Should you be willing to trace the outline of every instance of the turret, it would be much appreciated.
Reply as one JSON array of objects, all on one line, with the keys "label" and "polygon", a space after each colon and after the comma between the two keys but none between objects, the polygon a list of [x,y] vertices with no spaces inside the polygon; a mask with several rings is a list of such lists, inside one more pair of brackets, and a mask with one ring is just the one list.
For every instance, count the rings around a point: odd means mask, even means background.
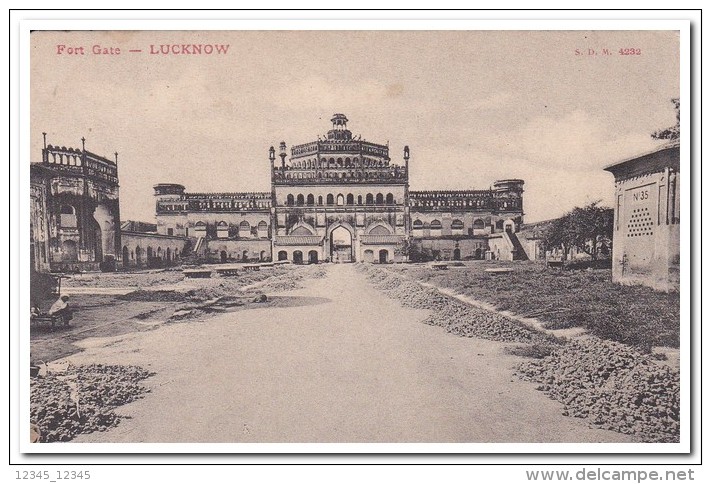
[{"label": "turret", "polygon": [[333,140],[350,141],[352,138],[352,133],[347,128],[348,118],[343,114],[338,113],[334,114],[331,120],[333,128],[327,132],[327,137],[329,140]]},{"label": "turret", "polygon": [[519,195],[523,193],[524,180],[520,179],[506,179],[504,180],[498,180],[494,182],[493,187],[493,191],[497,193],[502,193],[506,192],[518,194]]},{"label": "turret", "polygon": [[285,160],[287,155],[286,150],[286,142],[282,141],[279,146],[280,150],[280,154],[279,155],[281,159],[281,165],[282,169],[285,169]]},{"label": "turret", "polygon": [[164,183],[154,185],[154,196],[159,197],[163,199],[177,199],[181,198],[184,194],[185,190],[185,186],[178,184]]}]

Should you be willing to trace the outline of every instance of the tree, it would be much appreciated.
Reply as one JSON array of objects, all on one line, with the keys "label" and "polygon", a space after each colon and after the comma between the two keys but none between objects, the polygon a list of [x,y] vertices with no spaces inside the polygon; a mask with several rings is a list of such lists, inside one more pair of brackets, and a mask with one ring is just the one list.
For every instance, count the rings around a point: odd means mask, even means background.
[{"label": "tree", "polygon": [[561,248],[563,252],[563,260],[567,260],[570,249],[572,245],[572,227],[570,221],[569,214],[552,221],[547,227],[544,232],[543,237],[544,244],[547,250],[551,250],[557,248]]},{"label": "tree", "polygon": [[564,261],[568,258],[569,251],[573,246],[591,256],[596,261],[601,251],[609,253],[612,238],[614,214],[612,209],[599,206],[600,201],[595,201],[583,207],[576,207],[561,218],[552,221],[545,231],[544,236],[544,243],[548,249],[559,247],[563,249]]},{"label": "tree", "polygon": [[655,131],[655,132],[651,134],[652,139],[663,140],[667,140],[674,141],[679,139],[680,135],[680,98],[675,98],[671,100],[671,101],[676,111],[676,125],[665,129]]}]

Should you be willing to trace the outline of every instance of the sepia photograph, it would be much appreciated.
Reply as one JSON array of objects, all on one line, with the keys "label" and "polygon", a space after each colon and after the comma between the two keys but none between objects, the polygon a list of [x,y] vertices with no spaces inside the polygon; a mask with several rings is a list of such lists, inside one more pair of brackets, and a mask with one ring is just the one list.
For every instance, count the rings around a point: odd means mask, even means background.
[{"label": "sepia photograph", "polygon": [[396,444],[406,453],[410,444],[458,445],[463,452],[506,451],[499,444],[524,444],[532,452],[605,450],[623,453],[689,449],[689,321],[682,318],[690,255],[681,238],[689,223],[688,146],[688,61],[681,58],[679,22],[664,27],[595,29],[582,27],[526,29],[351,28],[174,30],[158,29],[38,29],[29,33],[27,134],[23,164],[29,186],[26,251],[29,313],[22,324],[28,391],[21,426],[25,453],[96,452],[104,444],[171,444],[235,444],[241,453],[254,444],[291,444],[289,452],[307,451],[313,444]]}]

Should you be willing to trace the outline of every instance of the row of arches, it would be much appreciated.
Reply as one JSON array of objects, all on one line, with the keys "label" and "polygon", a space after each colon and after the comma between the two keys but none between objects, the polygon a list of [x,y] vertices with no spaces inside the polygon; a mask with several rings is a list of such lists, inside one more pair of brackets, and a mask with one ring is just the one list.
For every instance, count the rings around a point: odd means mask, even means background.
[{"label": "row of arches", "polygon": [[56,164],[72,166],[82,166],[83,159],[82,154],[56,153],[58,152],[48,151],[47,162],[52,164]]},{"label": "row of arches", "polygon": [[[290,260],[296,264],[301,264],[305,262],[312,263],[318,263],[319,261],[318,251],[314,250],[310,250],[306,254],[301,250],[293,250],[290,257],[289,252],[285,250],[280,250],[277,255],[277,261],[283,261]],[[363,253],[363,258],[364,262],[373,262],[386,263],[391,262],[391,257],[389,249],[382,249],[375,251],[371,249],[366,249]]]},{"label": "row of arches", "polygon": [[144,266],[151,267],[160,267],[180,259],[180,255],[177,249],[166,248],[165,250],[160,246],[155,249],[151,246],[144,248],[137,244],[133,250],[124,244],[122,250],[122,263],[124,268],[135,266],[140,267]]},{"label": "row of arches", "polygon": [[341,194],[327,194],[325,198],[320,194],[317,198],[312,194],[305,195],[299,194],[295,196],[289,193],[286,198],[286,206],[317,206],[330,205],[342,206],[345,205],[395,205],[395,196],[391,193],[384,194],[380,193],[375,194],[369,193],[364,196],[362,195],[354,196],[351,192],[345,195]]},{"label": "row of arches", "polygon": [[282,175],[280,174],[277,175],[289,180],[300,180],[304,179],[309,180],[317,179],[356,180],[370,180],[396,178],[404,176],[402,171],[391,167],[387,169],[376,169],[370,168],[371,171],[363,171],[363,170],[344,172],[327,171],[323,172],[319,171],[313,172],[296,172],[292,173],[288,171]]},{"label": "row of arches", "polygon": [[[304,252],[300,250],[294,250],[291,255],[291,259],[289,259],[289,255],[286,250],[282,250],[278,252],[277,257],[278,261],[282,261],[289,260],[296,264],[301,264],[305,262],[304,256]],[[314,250],[310,250],[306,255],[308,263],[317,263],[319,258],[318,255],[318,251]]]},{"label": "row of arches", "polygon": [[[236,225],[237,231],[231,234],[241,238],[250,238],[257,237],[264,238],[269,236],[269,226],[266,220],[260,221],[257,225],[253,226],[247,220],[243,220]],[[229,224],[225,220],[215,223],[216,234],[211,233],[211,237],[215,235],[219,238],[229,238],[231,229]],[[203,221],[197,221],[194,226],[195,236],[199,237],[207,235],[208,227],[207,223]]]},{"label": "row of arches", "polygon": [[[237,225],[241,229],[245,229],[249,230],[251,228],[251,224],[248,221],[244,220]],[[256,226],[258,230],[264,229],[265,230],[267,229],[268,225],[266,221],[262,220]],[[220,221],[216,225],[218,229],[221,227],[230,227],[226,221]],[[206,227],[208,224],[202,221],[195,222],[195,227]]]},{"label": "row of arches", "polygon": [[315,159],[293,161],[290,168],[299,169],[312,169],[337,167],[341,168],[360,167],[385,167],[389,165],[385,160],[375,160],[367,158],[362,158],[362,164],[359,164],[359,157],[334,157],[326,158],[324,157],[319,160]]},{"label": "row of arches", "polygon": [[[442,229],[442,222],[436,219],[429,222],[423,222],[418,219],[414,220],[412,225],[414,230],[429,229],[437,230]],[[451,230],[464,230],[464,223],[458,219],[453,219],[451,225]],[[476,219],[472,225],[473,229],[484,229],[486,225],[483,219]]]},{"label": "row of arches", "polygon": [[493,206],[494,202],[490,199],[469,199],[463,200],[453,199],[441,199],[429,200],[427,199],[413,198],[412,205],[414,207],[445,207],[460,208],[469,207],[480,208]]},{"label": "row of arches", "polygon": [[220,262],[225,263],[230,261],[234,261],[238,260],[242,262],[248,262],[251,260],[256,259],[260,262],[265,262],[270,260],[270,254],[265,250],[260,251],[258,257],[257,257],[255,252],[253,257],[250,257],[250,250],[242,250],[240,254],[240,252],[228,252],[224,249],[219,252]]}]

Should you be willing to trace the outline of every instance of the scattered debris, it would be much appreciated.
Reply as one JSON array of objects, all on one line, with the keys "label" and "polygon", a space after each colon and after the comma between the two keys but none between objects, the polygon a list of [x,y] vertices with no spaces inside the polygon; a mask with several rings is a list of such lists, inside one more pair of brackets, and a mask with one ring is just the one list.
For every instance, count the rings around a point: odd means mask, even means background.
[{"label": "scattered debris", "polygon": [[92,364],[80,366],[69,366],[63,374],[48,373],[44,376],[32,378],[30,388],[30,410],[31,426],[35,426],[39,442],[65,442],[71,440],[80,434],[106,430],[117,425],[121,419],[113,410],[118,407],[142,397],[148,390],[139,383],[153,374],[144,369],[136,366]]}]

